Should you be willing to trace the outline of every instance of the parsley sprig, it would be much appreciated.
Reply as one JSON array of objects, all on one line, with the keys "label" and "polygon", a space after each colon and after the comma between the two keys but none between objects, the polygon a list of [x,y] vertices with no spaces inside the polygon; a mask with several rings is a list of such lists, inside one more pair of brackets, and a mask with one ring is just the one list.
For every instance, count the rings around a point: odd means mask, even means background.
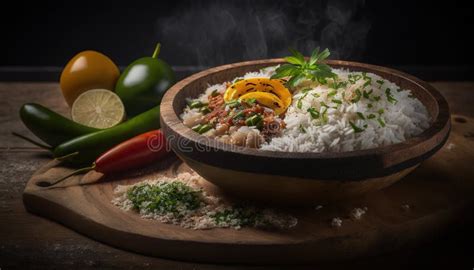
[{"label": "parsley sprig", "polygon": [[294,88],[304,80],[306,79],[319,82],[323,84],[327,83],[327,78],[336,78],[337,76],[328,65],[320,62],[329,57],[330,53],[328,49],[326,49],[320,52],[318,47],[313,51],[309,60],[305,60],[304,56],[299,52],[293,49],[289,49],[292,55],[284,58],[288,63],[282,65],[276,69],[276,73],[270,78],[274,79],[287,77],[291,77],[286,84],[291,88]]}]

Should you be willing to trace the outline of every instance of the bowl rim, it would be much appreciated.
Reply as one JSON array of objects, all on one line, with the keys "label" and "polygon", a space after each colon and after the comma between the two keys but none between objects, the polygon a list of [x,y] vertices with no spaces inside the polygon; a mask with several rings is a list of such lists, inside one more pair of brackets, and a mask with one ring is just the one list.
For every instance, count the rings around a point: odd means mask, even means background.
[{"label": "bowl rim", "polygon": [[207,69],[198,73],[192,75],[180,81],[170,88],[165,94],[161,102],[160,115],[161,121],[170,129],[175,133],[207,149],[221,150],[238,154],[272,158],[299,159],[343,159],[345,158],[382,156],[386,154],[396,155],[402,151],[421,146],[423,151],[416,151],[417,155],[404,158],[399,155],[398,159],[393,160],[384,165],[390,166],[432,151],[435,148],[440,148],[440,144],[444,144],[450,131],[450,115],[448,103],[442,95],[432,86],[428,83],[409,74],[390,68],[369,64],[357,62],[338,60],[328,60],[324,62],[330,66],[345,67],[349,69],[364,70],[374,73],[384,73],[393,75],[416,85],[425,90],[436,100],[437,108],[437,116],[430,122],[430,127],[418,135],[408,139],[403,142],[390,145],[367,149],[341,152],[290,152],[256,149],[228,144],[199,134],[184,125],[178,115],[174,110],[173,105],[177,93],[196,80],[209,75],[227,70],[244,66],[273,65],[281,64],[287,62],[282,58],[274,58],[276,59],[253,60],[223,65]]}]

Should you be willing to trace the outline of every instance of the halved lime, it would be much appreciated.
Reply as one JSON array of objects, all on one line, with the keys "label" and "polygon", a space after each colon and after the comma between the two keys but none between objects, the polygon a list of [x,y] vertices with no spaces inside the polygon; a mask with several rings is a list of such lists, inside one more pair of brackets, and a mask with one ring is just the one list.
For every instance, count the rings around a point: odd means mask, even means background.
[{"label": "halved lime", "polygon": [[74,102],[71,111],[72,119],[77,122],[84,125],[96,128],[105,129],[117,125],[125,119],[125,109],[123,104],[118,95],[109,90],[103,89],[92,89],[81,94]]}]

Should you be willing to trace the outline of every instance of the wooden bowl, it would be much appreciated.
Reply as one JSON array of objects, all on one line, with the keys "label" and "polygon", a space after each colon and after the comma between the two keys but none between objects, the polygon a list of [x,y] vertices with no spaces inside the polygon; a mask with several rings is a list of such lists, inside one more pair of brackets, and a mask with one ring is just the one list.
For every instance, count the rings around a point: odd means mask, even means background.
[{"label": "wooden bowl", "polygon": [[360,63],[334,60],[326,61],[331,66],[337,68],[346,68],[353,71],[364,71],[377,74],[395,83],[404,89],[410,89],[413,93],[427,108],[431,117],[431,126],[418,136],[409,139],[404,142],[387,146],[364,150],[337,153],[331,152],[318,153],[308,152],[303,153],[267,151],[226,144],[214,139],[200,135],[183,125],[179,117],[185,106],[185,98],[196,98],[210,85],[229,81],[248,72],[257,70],[264,67],[284,63],[283,59],[271,59],[236,63],[212,68],[193,75],[179,82],[167,91],[161,103],[161,123],[162,129],[173,150],[185,163],[199,174],[225,191],[246,199],[256,200],[268,203],[299,204],[317,203],[342,199],[380,189],[388,186],[399,180],[413,170],[423,161],[438,151],[447,140],[450,130],[450,116],[448,104],[441,94],[427,83],[410,75],[388,68]]}]

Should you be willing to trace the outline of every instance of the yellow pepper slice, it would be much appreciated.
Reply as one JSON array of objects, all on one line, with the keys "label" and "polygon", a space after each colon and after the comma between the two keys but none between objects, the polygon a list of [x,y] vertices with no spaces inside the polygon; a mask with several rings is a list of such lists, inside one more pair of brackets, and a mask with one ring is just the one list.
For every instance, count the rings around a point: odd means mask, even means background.
[{"label": "yellow pepper slice", "polygon": [[255,99],[257,103],[263,106],[267,107],[271,109],[275,112],[276,115],[279,115],[285,112],[287,108],[284,104],[279,98],[272,94],[264,92],[251,92],[240,96],[240,98],[238,99],[245,101],[251,99]]},{"label": "yellow pepper slice", "polygon": [[237,99],[246,94],[252,92],[260,92],[269,93],[273,95],[282,101],[286,109],[290,105],[292,101],[292,97],[290,92],[284,85],[284,81],[279,79],[259,78],[251,78],[249,79],[245,79],[237,82],[228,87],[224,95],[224,99],[226,102]]}]

